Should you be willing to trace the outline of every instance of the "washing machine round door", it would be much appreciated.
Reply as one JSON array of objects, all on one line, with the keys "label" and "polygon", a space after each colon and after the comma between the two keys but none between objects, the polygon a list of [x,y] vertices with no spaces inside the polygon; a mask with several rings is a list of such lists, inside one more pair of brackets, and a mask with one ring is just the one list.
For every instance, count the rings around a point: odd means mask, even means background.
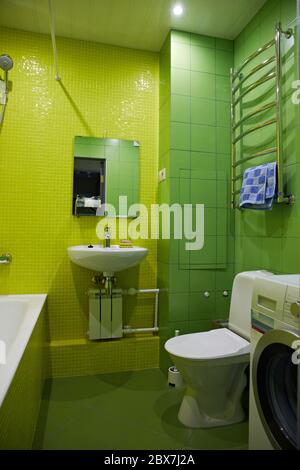
[{"label": "washing machine round door", "polygon": [[297,363],[297,353],[294,348],[300,345],[294,341],[299,341],[300,335],[295,332],[284,330],[271,330],[263,335],[257,344],[254,351],[252,367],[252,382],[256,404],[261,421],[273,447],[279,449],[299,449],[298,407],[298,403],[300,390],[300,367]]}]

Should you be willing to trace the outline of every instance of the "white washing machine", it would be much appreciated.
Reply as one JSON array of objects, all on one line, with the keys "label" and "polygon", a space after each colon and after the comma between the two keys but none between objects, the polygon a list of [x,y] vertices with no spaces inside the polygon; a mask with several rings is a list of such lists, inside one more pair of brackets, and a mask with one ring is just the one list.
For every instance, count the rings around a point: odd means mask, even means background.
[{"label": "white washing machine", "polygon": [[256,279],[253,292],[252,305],[251,354],[250,371],[250,398],[249,421],[249,448],[253,450],[292,449],[300,449],[300,289],[300,275],[288,275],[286,276],[274,276],[268,279]]}]

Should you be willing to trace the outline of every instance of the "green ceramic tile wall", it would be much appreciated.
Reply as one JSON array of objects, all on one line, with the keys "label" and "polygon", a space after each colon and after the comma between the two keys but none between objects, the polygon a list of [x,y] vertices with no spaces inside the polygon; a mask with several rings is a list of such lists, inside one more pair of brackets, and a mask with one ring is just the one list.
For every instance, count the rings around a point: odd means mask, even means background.
[{"label": "green ceramic tile wall", "polygon": [[[170,142],[171,110],[171,98],[170,94],[171,86],[171,74],[170,33],[165,41],[160,53],[160,79],[159,94],[160,98],[159,103],[159,168],[166,168],[167,174],[170,172]],[[168,240],[159,239],[157,245],[157,256],[158,260],[157,269],[157,281],[160,289],[159,304],[159,308],[160,316],[159,320],[160,332],[160,363],[165,371],[169,362],[167,357],[163,350],[163,344],[167,335],[168,323],[169,301],[168,288],[169,290],[169,267],[168,263],[169,257],[169,245]],[[170,199],[170,192],[169,177],[166,181],[158,186],[158,203],[169,203]],[[172,84],[176,89],[181,91],[182,93],[186,91],[186,83],[183,76],[178,78],[177,82]]]},{"label": "green ceramic tile wall", "polygon": [[[299,165],[300,161],[299,152],[299,112],[298,107],[292,103],[291,96],[293,90],[291,85],[298,77],[298,54],[295,37],[283,42],[283,139],[284,179],[286,192],[295,194],[296,202],[293,207],[281,206],[275,206],[272,212],[236,211],[235,218],[235,252],[236,272],[257,269],[266,269],[274,272],[299,273],[300,269],[300,217],[299,198],[300,176]],[[289,28],[296,16],[296,0],[269,0],[247,26],[235,41],[234,50],[235,67],[238,67],[243,60],[256,49],[273,38],[276,23],[281,21],[283,28]],[[263,140],[272,145],[274,139],[274,127],[258,135],[250,135],[245,143],[256,149]],[[260,104],[272,99],[271,87],[275,85],[270,84],[263,89],[264,96]],[[255,102],[259,97],[259,90],[249,98]],[[267,58],[272,51],[268,51],[263,58]],[[265,118],[269,117],[266,113]]]},{"label": "green ceramic tile wall", "polygon": [[[163,345],[166,339],[174,334],[176,328],[182,333],[205,330],[210,328],[214,319],[227,317],[229,306],[229,299],[222,296],[224,290],[230,290],[234,270],[233,247],[233,236],[228,208],[228,181],[230,170],[230,109],[229,70],[233,63],[233,42],[179,31],[172,31],[165,43],[161,53],[160,74],[161,101],[160,106],[160,168],[167,167],[167,180],[159,184],[158,195],[159,202],[205,204],[205,245],[202,251],[189,252],[185,250],[185,241],[171,240],[161,240],[158,244],[158,277],[159,287],[163,290],[160,301],[161,351],[161,367],[165,370],[169,362],[163,350]],[[210,292],[209,299],[204,296],[205,290]],[[169,93],[169,101],[165,90]]]},{"label": "green ceramic tile wall", "polygon": [[[169,121],[162,134],[166,131],[169,147],[164,158],[160,158],[160,169],[167,163],[168,175],[167,181],[159,185],[159,202],[204,202],[206,206],[205,215],[205,237],[206,249],[201,252],[185,253],[182,241],[163,241],[159,243],[158,258],[159,284],[164,290],[161,297],[162,343],[178,329],[183,333],[210,328],[212,319],[227,316],[230,298],[221,296],[224,290],[230,290],[234,273],[249,269],[267,269],[277,272],[299,272],[300,260],[300,241],[299,176],[299,143],[297,134],[298,110],[291,102],[291,83],[298,78],[297,67],[297,52],[294,40],[286,41],[283,46],[283,84],[284,170],[286,191],[296,195],[296,203],[293,208],[276,206],[272,212],[227,212],[228,201],[224,195],[228,194],[228,184],[230,172],[230,153],[229,110],[230,94],[229,69],[232,64],[233,42],[181,32],[173,31],[164,46],[164,51],[170,50],[165,70],[170,66],[171,74],[161,79],[161,84],[170,81]],[[234,62],[236,67],[251,53],[274,36],[275,25],[279,20],[285,28],[292,23],[296,15],[296,0],[269,0],[234,42]],[[274,140],[274,128],[270,128],[244,140],[244,145],[255,147],[262,141],[272,144]],[[267,85],[251,96],[251,101],[263,103],[272,98],[272,91]],[[165,369],[168,362],[161,347],[161,366]],[[217,257],[226,265],[226,269],[218,269]],[[208,300],[202,296],[205,291],[211,292]],[[265,119],[270,116],[266,112]]]}]

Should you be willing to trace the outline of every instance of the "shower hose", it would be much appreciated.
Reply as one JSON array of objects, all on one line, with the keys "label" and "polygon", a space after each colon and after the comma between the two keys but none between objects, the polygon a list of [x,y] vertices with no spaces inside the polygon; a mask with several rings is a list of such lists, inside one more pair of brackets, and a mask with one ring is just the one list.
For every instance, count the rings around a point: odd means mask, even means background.
[{"label": "shower hose", "polygon": [[0,127],[2,124],[3,120],[5,111],[6,103],[6,93],[4,96],[3,104],[1,104],[0,117]]}]

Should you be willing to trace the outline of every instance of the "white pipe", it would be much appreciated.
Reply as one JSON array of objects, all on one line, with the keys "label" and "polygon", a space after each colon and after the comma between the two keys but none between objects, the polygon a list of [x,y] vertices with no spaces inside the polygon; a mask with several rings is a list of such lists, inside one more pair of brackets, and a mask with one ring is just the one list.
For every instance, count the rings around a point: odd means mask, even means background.
[{"label": "white pipe", "polygon": [[122,290],[123,294],[128,295],[135,295],[139,293],[143,294],[144,293],[153,293],[157,294],[161,291],[158,289],[140,289],[130,288],[127,290]]},{"label": "white pipe", "polygon": [[151,328],[134,328],[136,329],[128,328],[124,328],[123,331],[124,334],[140,333],[157,332],[159,331],[159,328],[155,327]]},{"label": "white pipe", "polygon": [[139,332],[155,332],[159,331],[158,323],[158,319],[159,295],[160,290],[156,288],[157,289],[140,289],[130,288],[127,290],[122,290],[123,294],[128,295],[144,294],[149,293],[154,293],[155,295],[155,302],[154,323],[154,327],[152,328],[138,328],[136,329],[126,328],[123,330],[124,334],[134,333]]},{"label": "white pipe", "polygon": [[158,328],[158,315],[159,299],[158,295],[159,293],[159,289],[158,292],[155,293],[155,309],[154,322],[154,326],[157,330]]},{"label": "white pipe", "polygon": [[[135,293],[159,293],[159,289],[133,289],[137,292]],[[130,288],[129,291],[131,290]],[[129,294],[130,296],[130,293]]]},{"label": "white pipe", "polygon": [[59,67],[57,49],[56,43],[55,28],[54,16],[53,9],[52,0],[48,0],[49,14],[49,18],[50,26],[51,36],[53,51],[54,61],[56,72],[56,74],[55,79],[59,81],[61,80],[61,77],[59,71]]}]

